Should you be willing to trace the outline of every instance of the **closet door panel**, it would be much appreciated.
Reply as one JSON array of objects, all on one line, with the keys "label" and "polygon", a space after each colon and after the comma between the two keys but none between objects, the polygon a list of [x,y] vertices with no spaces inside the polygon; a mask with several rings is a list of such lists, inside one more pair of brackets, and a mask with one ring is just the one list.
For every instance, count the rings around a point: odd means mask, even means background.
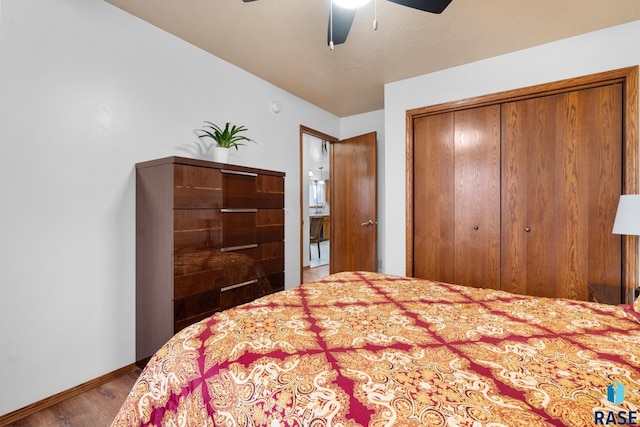
[{"label": "closet door panel", "polygon": [[532,295],[586,300],[588,296],[588,284],[620,280],[621,259],[619,238],[611,235],[617,195],[621,190],[621,109],[616,90],[609,87],[601,87],[510,103],[503,105],[503,211],[502,240],[503,290]]},{"label": "closet door panel", "polygon": [[414,208],[413,212],[414,236],[413,261],[415,277],[447,282],[454,282],[454,196],[453,192],[454,172],[454,147],[453,140],[454,113],[444,113],[438,115],[419,117],[414,120],[414,171]]},{"label": "closet door panel", "polygon": [[[563,195],[563,199],[556,202],[555,206],[562,220],[559,224],[557,239],[561,242],[556,253],[558,257],[556,287],[551,296],[565,297],[575,299],[588,299],[588,272],[589,232],[588,209],[590,204],[588,182],[590,172],[588,142],[592,128],[598,128],[590,108],[590,95],[593,90],[573,92],[560,96],[556,119],[558,136],[557,141],[559,149],[556,172],[557,192]],[[592,152],[597,155],[597,148]]]},{"label": "closet door panel", "polygon": [[494,105],[455,112],[455,181],[454,185],[455,199],[455,282],[464,285],[496,289],[500,289],[500,105]]},{"label": "closet door panel", "polygon": [[621,286],[622,274],[621,242],[620,237],[612,234],[612,225],[614,220],[618,196],[622,190],[622,86],[617,84],[568,93],[561,97],[562,103],[557,115],[558,133],[562,143],[563,151],[558,163],[557,179],[562,185],[563,200],[559,200],[557,206],[563,220],[559,237],[564,243],[558,250],[559,261],[557,276],[556,296],[582,300],[588,300],[588,283]]},{"label": "closet door panel", "polygon": [[501,232],[502,246],[503,251],[502,256],[502,289],[506,291],[524,294],[527,290],[527,244],[525,229],[529,230],[528,205],[528,161],[533,145],[526,140],[528,122],[535,123],[535,114],[528,111],[534,111],[533,104],[525,102],[513,102],[504,104],[502,108],[503,165],[502,170],[503,199],[502,204],[503,208]]},{"label": "closet door panel", "polygon": [[622,130],[623,116],[623,88],[621,83],[602,87],[592,91],[590,106],[591,116],[589,122],[597,125],[585,133],[586,146],[584,148],[588,153],[597,152],[598,156],[589,156],[588,193],[589,197],[588,220],[588,282],[618,287],[622,285],[622,237],[612,233],[619,195],[623,193],[623,134]]},{"label": "closet door panel", "polygon": [[556,102],[547,97],[509,103],[503,105],[503,166],[502,170],[503,188],[502,260],[503,272],[502,282],[503,290],[523,294],[544,295],[547,288],[552,288],[555,282],[556,266],[556,239],[559,216],[555,206],[555,199],[558,193],[554,166],[558,155],[557,150],[555,118],[556,114]]}]

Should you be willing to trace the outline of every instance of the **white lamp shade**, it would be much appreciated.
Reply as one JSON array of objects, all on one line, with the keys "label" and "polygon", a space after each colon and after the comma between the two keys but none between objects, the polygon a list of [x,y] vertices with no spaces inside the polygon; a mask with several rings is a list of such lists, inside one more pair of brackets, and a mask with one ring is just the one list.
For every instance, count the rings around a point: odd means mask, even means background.
[{"label": "white lamp shade", "polygon": [[620,198],[613,228],[613,234],[628,235],[640,235],[640,194],[635,194],[633,195],[622,195]]}]

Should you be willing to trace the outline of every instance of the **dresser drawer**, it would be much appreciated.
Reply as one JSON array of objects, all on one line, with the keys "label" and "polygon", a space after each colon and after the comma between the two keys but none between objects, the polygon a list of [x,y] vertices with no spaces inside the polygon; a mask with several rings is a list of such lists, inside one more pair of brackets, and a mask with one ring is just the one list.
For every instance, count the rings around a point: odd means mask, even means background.
[{"label": "dresser drawer", "polygon": [[284,178],[279,176],[261,175],[256,173],[240,172],[221,169],[222,177],[222,185],[224,197],[223,207],[228,208],[265,208],[284,209]]},{"label": "dresser drawer", "polygon": [[256,173],[244,172],[222,169],[221,171],[222,183],[222,187],[224,195],[223,207],[232,209],[255,208],[259,208],[259,198],[257,188],[257,183],[260,175]]},{"label": "dresser drawer", "polygon": [[220,309],[220,293],[218,289],[178,299],[173,301],[174,313],[174,333],[175,333],[187,326],[212,314]]},{"label": "dresser drawer", "polygon": [[221,209],[221,218],[223,233],[223,239],[222,246],[226,248],[254,243],[261,243],[284,239],[284,209]]},{"label": "dresser drawer", "polygon": [[269,283],[268,294],[273,293],[284,290],[285,286],[284,285],[284,271],[274,274],[268,276]]},{"label": "dresser drawer", "polygon": [[265,275],[267,276],[279,273],[284,271],[284,241],[274,241],[276,242],[271,242],[260,245],[259,250],[259,263]]},{"label": "dresser drawer", "polygon": [[217,248],[223,246],[223,230],[221,220],[221,211],[218,209],[177,209],[173,211],[173,253],[191,252],[201,250]]},{"label": "dresser drawer", "polygon": [[283,270],[284,264],[283,254],[278,254],[278,248],[285,243],[281,241],[262,244],[255,244],[214,250],[180,254],[174,255],[174,281],[173,298],[178,299],[208,291],[266,276]]},{"label": "dresser drawer", "polygon": [[261,277],[250,280],[226,286],[220,290],[220,309],[222,310],[248,302],[267,294],[267,277]]},{"label": "dresser drawer", "polygon": [[186,165],[175,165],[174,170],[173,196],[174,200],[173,208],[219,208],[223,207],[222,176],[220,170]]},{"label": "dresser drawer", "polygon": [[257,184],[257,190],[259,203],[259,207],[263,208],[280,209],[284,209],[284,177],[278,176],[260,175]]},{"label": "dresser drawer", "polygon": [[210,316],[216,312],[241,304],[252,301],[257,298],[279,291],[284,290],[284,272],[280,272],[269,276],[254,279],[226,286],[221,289],[217,289],[214,291],[205,292],[187,297],[174,300],[174,334],[178,332],[191,324]]},{"label": "dresser drawer", "polygon": [[181,209],[174,211],[174,253],[179,253],[210,249],[229,248],[284,239],[284,209]]},{"label": "dresser drawer", "polygon": [[257,173],[240,171],[229,169],[216,169],[186,165],[176,165],[174,171],[174,208],[224,208],[239,209],[255,208],[284,209],[284,178],[280,176],[262,175]]},{"label": "dresser drawer", "polygon": [[284,273],[281,273],[263,277],[223,287],[220,291],[220,309],[222,310],[242,304],[283,289],[284,289]]}]

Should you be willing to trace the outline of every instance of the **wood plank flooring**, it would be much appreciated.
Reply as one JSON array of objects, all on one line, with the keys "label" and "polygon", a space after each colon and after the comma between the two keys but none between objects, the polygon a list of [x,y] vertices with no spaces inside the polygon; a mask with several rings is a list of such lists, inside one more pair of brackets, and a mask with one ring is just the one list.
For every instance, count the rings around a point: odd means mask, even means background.
[{"label": "wood plank flooring", "polygon": [[306,268],[303,271],[303,283],[307,283],[315,281],[323,278],[329,275],[329,265],[323,265],[318,267]]},{"label": "wood plank flooring", "polygon": [[137,368],[131,372],[104,384],[61,402],[8,425],[14,427],[70,426],[75,427],[95,427],[110,426],[126,397],[140,374],[141,370]]}]

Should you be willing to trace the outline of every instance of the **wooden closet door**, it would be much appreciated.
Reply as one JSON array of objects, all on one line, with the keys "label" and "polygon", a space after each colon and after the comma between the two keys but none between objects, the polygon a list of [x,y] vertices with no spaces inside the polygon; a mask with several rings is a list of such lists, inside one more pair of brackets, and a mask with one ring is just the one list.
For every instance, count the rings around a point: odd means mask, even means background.
[{"label": "wooden closet door", "polygon": [[454,164],[455,174],[454,190],[455,196],[455,283],[459,284],[485,288],[500,289],[500,130],[500,105],[493,105],[455,112],[455,160]]},{"label": "wooden closet door", "polygon": [[438,281],[455,282],[454,264],[454,113],[443,113],[416,118],[413,123],[414,140],[413,163],[413,174],[414,178],[413,193],[414,204],[413,209],[413,276]]},{"label": "wooden closet door", "polygon": [[621,240],[611,232],[616,209],[616,201],[622,190],[621,124],[622,120],[621,85],[612,85],[550,96],[504,104],[502,117],[503,155],[502,180],[503,189],[502,246],[502,288],[507,291],[538,296],[560,297],[584,300],[588,299],[588,283],[600,283],[620,286],[621,280]]},{"label": "wooden closet door", "polygon": [[422,117],[414,120],[414,256],[413,263],[415,276],[423,278],[480,287],[500,289],[500,107],[495,105]]}]

